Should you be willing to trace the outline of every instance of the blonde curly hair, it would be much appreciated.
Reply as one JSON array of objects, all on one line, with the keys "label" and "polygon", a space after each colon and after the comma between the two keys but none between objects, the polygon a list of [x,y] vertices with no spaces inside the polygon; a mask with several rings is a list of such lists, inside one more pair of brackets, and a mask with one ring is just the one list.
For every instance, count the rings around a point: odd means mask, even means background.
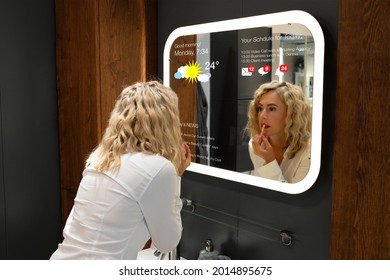
[{"label": "blonde curly hair", "polygon": [[311,106],[300,87],[287,82],[271,81],[271,82],[263,84],[254,92],[253,98],[249,105],[248,114],[248,122],[246,128],[246,132],[251,138],[257,135],[261,132],[258,121],[258,113],[260,100],[263,95],[271,91],[275,91],[281,99],[282,103],[286,105],[287,109],[286,123],[284,128],[286,136],[285,149],[288,149],[288,158],[293,158],[298,151],[310,144],[311,132]]},{"label": "blonde curly hair", "polygon": [[86,161],[86,166],[92,164],[97,170],[102,172],[119,169],[121,163],[120,158],[124,153],[139,152],[143,152],[160,155],[171,161],[178,171],[181,161],[181,134],[178,103],[178,98],[176,94],[173,90],[157,81],[150,81],[148,82],[139,82],[124,88],[116,102],[114,109],[111,113],[109,121],[101,141],[94,151],[90,155]]}]

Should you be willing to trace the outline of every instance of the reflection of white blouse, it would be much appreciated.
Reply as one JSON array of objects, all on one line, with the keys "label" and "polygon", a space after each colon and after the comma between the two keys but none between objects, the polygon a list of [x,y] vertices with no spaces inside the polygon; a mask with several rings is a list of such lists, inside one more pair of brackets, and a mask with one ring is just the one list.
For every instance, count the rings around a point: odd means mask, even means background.
[{"label": "reflection of white blouse", "polygon": [[252,138],[249,142],[249,151],[250,157],[254,166],[254,175],[265,178],[284,182],[295,183],[300,181],[305,178],[309,170],[310,166],[310,144],[304,149],[299,151],[292,159],[288,159],[287,154],[287,150],[284,154],[284,157],[280,166],[276,160],[273,161],[267,164],[263,164],[266,162],[262,158],[254,154],[252,144]]},{"label": "reflection of white blouse", "polygon": [[180,199],[180,178],[171,162],[161,156],[140,153],[122,155],[120,169],[116,172],[101,173],[89,167],[84,170],[83,175],[74,204],[63,231],[64,239],[50,259],[136,259],[138,251],[142,249],[147,241],[151,238],[155,247],[162,252],[168,252],[173,250],[179,242],[181,237],[182,227],[180,212],[183,204]]}]

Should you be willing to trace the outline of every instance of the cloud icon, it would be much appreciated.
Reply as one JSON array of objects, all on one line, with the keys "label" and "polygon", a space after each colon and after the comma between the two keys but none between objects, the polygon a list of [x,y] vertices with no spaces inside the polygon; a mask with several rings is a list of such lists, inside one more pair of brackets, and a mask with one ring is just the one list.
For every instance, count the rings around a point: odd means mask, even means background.
[{"label": "cloud icon", "polygon": [[211,74],[200,74],[197,78],[198,81],[204,83],[204,82],[208,82],[211,76]]},{"label": "cloud icon", "polygon": [[181,66],[178,68],[176,73],[174,73],[174,78],[178,79],[182,79],[184,78],[191,82],[194,82],[198,81],[203,83],[208,82],[212,74],[208,73],[200,73],[202,72],[200,64],[196,62],[191,62],[184,66]]},{"label": "cloud icon", "polygon": [[183,76],[184,75],[180,72],[176,72],[174,75],[174,78],[179,79],[181,79]]},{"label": "cloud icon", "polygon": [[186,75],[188,66],[182,66],[178,68],[177,73],[181,73],[181,78],[185,78],[188,76]]}]

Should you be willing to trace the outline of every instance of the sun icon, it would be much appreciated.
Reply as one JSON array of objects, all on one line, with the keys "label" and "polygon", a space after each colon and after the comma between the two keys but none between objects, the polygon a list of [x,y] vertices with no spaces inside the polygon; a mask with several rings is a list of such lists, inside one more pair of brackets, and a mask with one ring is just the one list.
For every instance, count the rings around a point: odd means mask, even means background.
[{"label": "sun icon", "polygon": [[186,79],[191,81],[192,83],[195,82],[202,71],[201,69],[201,65],[197,62],[192,61],[192,62],[187,63],[185,67],[186,71],[185,75]]}]

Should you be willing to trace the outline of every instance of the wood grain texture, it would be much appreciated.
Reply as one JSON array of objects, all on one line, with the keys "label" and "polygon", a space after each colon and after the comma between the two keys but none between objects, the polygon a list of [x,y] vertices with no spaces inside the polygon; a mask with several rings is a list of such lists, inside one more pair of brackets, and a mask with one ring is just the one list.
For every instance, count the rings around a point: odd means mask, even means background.
[{"label": "wood grain texture", "polygon": [[100,114],[98,114],[100,87],[99,51],[97,42],[99,41],[98,26],[98,9],[96,1],[74,1],[56,0],[56,47],[57,81],[59,120],[61,183],[62,203],[62,217],[64,222],[70,211],[78,187],[86,156],[97,143],[100,133]]},{"label": "wood grain texture", "polygon": [[139,81],[146,81],[156,76],[157,61],[156,48],[156,0],[136,0],[128,1],[106,0],[99,0],[99,30],[100,38],[99,45],[100,49],[101,85],[101,100],[102,130],[106,126],[109,115],[114,105],[116,98],[124,87]]},{"label": "wood grain texture", "polygon": [[[175,56],[175,51],[182,50],[185,48],[175,48],[174,45],[182,45],[196,43],[197,41],[196,35],[192,36],[182,36],[177,38],[172,45],[173,46],[170,51],[170,57],[175,58],[170,61],[170,87],[177,93],[179,98],[180,118],[182,125],[181,131],[183,135],[183,139],[189,146],[194,161],[196,154],[196,126],[188,126],[185,124],[196,124],[196,82],[183,81],[183,79],[176,79],[172,76],[177,72],[178,68],[193,62],[188,60],[188,56]],[[186,47],[185,50],[193,51],[196,53],[196,47]],[[196,61],[196,56],[193,60]]]},{"label": "wood grain texture", "polygon": [[334,164],[331,247],[331,259],[390,259],[390,227],[389,202],[390,182],[389,121],[390,117],[389,78],[390,55],[389,48],[389,16],[390,8],[389,1],[340,0],[337,76],[336,105],[335,111],[336,116],[334,147]]},{"label": "wood grain texture", "polygon": [[73,205],[73,201],[81,178],[85,160],[88,155],[99,142],[116,99],[123,87],[137,81],[144,81],[156,76],[156,0],[129,0],[125,1],[105,0],[89,0],[77,1],[56,0],[56,47],[58,102],[59,111],[61,174],[62,206],[62,216],[64,224]]}]

